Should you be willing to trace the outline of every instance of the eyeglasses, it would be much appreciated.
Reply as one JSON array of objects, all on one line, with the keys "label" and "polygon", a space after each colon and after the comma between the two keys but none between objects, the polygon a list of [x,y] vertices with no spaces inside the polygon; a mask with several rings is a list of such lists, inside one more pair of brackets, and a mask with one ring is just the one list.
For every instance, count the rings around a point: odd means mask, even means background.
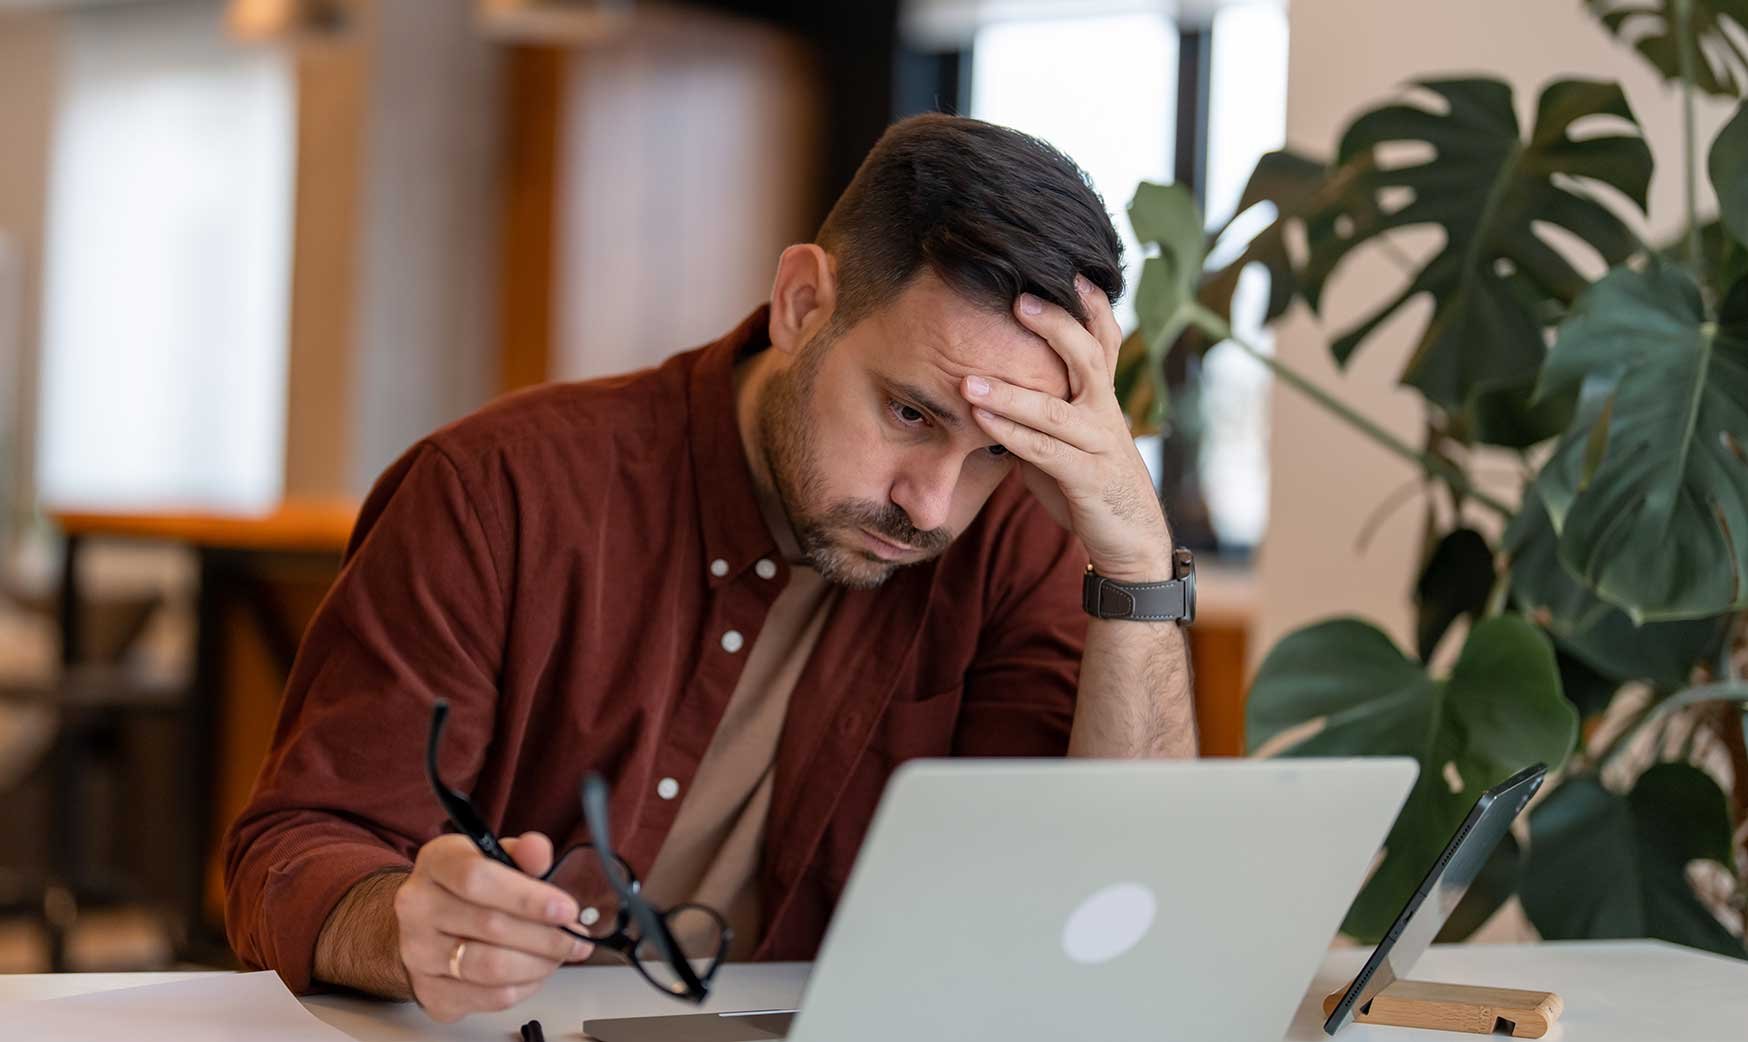
[{"label": "eyeglasses", "polygon": [[[574,896],[581,910],[576,928],[556,927],[570,936],[614,952],[631,964],[651,985],[666,994],[699,1004],[708,997],[710,984],[732,943],[732,931],[721,914],[705,905],[686,903],[662,911],[643,899],[636,875],[612,847],[608,825],[608,786],[599,774],[589,771],[580,785],[580,800],[591,841],[567,848],[539,878]],[[450,822],[488,858],[522,872],[467,796],[444,783],[438,769],[438,748],[448,709],[447,701],[439,699],[434,708],[427,749],[427,771],[432,787]],[[601,923],[610,926],[603,932],[594,932]]]}]

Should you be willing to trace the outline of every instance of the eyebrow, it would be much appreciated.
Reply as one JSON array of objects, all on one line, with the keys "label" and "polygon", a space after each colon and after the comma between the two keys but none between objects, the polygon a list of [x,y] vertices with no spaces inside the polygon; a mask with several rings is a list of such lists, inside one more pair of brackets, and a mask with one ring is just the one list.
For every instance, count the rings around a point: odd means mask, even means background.
[{"label": "eyebrow", "polygon": [[936,400],[926,391],[913,385],[898,380],[888,380],[889,387],[900,396],[911,399],[914,403],[933,415],[945,426],[956,431],[963,428],[964,424],[961,418],[953,411]]}]

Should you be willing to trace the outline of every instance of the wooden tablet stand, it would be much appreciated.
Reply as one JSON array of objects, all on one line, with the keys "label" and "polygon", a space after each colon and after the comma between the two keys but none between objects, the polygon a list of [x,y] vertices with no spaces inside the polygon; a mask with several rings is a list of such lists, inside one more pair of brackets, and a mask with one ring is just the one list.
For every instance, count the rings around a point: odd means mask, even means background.
[{"label": "wooden tablet stand", "polygon": [[[1546,992],[1396,980],[1355,1013],[1356,1022],[1477,1034],[1500,1034],[1521,1038],[1539,1038],[1545,1035],[1563,1012],[1563,1001],[1555,994]],[[1345,992],[1345,988],[1325,998],[1323,1008],[1327,1017]]]}]

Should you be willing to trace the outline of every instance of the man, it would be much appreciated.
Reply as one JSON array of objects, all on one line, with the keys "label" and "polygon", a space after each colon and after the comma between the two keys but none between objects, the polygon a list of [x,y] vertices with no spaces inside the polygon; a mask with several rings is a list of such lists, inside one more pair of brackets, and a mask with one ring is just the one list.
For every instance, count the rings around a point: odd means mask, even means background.
[{"label": "man", "polygon": [[[539,882],[555,851],[587,839],[576,784],[591,769],[610,781],[612,841],[659,907],[693,901],[719,909],[735,931],[735,958],[812,958],[890,772],[913,756],[1190,756],[1195,749],[1185,642],[1178,622],[1086,617],[1080,602],[1086,567],[1119,584],[1173,579],[1171,535],[1111,387],[1120,334],[1109,305],[1121,292],[1120,244],[1100,201],[1071,161],[1031,137],[967,119],[931,115],[897,124],[880,140],[812,243],[782,253],[769,302],[723,340],[639,374],[513,395],[425,439],[386,472],[364,504],[343,571],[306,635],[256,792],[225,840],[229,937],[246,964],[277,969],[300,992],[318,982],[419,1001],[439,1021],[506,1007],[530,996],[556,967],[591,954],[557,926],[590,922],[593,896]],[[524,874],[482,857],[465,836],[450,834],[424,774],[425,741],[436,699],[450,703],[444,772],[502,835]]]}]

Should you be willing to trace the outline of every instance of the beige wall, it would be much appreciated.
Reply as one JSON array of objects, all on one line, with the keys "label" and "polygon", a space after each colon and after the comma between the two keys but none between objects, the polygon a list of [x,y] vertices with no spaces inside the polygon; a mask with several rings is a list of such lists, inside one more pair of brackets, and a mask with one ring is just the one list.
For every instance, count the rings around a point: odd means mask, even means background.
[{"label": "beige wall", "polygon": [[[1346,122],[1409,80],[1434,74],[1484,72],[1509,79],[1518,91],[1519,117],[1527,133],[1538,88],[1551,77],[1572,75],[1620,80],[1660,162],[1652,193],[1653,228],[1659,236],[1671,234],[1681,219],[1679,100],[1637,56],[1615,44],[1575,0],[1464,0],[1460,2],[1404,2],[1400,0],[1298,0],[1290,6],[1290,59],[1287,138],[1291,147],[1328,156]],[[1323,617],[1350,612],[1374,619],[1407,648],[1413,631],[1409,597],[1417,560],[1422,503],[1418,499],[1385,523],[1365,553],[1355,549],[1356,534],[1377,505],[1413,478],[1413,471],[1287,388],[1276,385],[1272,404],[1270,525],[1260,556],[1253,664],[1286,632]],[[1298,310],[1277,332],[1278,355],[1400,435],[1418,444],[1423,413],[1418,394],[1394,386],[1409,346],[1431,310],[1422,300],[1362,349],[1345,375],[1335,370],[1326,347],[1330,333],[1339,333],[1395,290],[1399,277],[1392,266],[1368,257],[1351,262],[1330,285],[1322,327]],[[1725,118],[1722,106],[1707,105],[1701,121],[1704,143]],[[1509,475],[1509,460],[1487,464],[1495,479]]]}]

